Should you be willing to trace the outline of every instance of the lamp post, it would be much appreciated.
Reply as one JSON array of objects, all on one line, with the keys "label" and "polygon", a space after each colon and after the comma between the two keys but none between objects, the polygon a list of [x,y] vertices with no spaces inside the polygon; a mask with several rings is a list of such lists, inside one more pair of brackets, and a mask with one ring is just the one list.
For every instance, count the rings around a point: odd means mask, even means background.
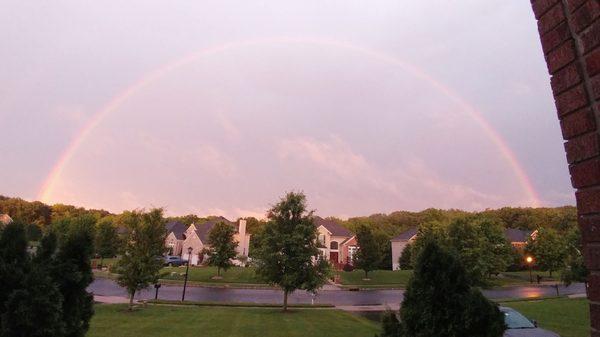
[{"label": "lamp post", "polygon": [[186,272],[185,277],[183,291],[182,295],[182,299],[181,301],[183,302],[185,298],[185,294],[186,290],[188,276],[189,272],[189,268],[191,260],[191,256],[193,249],[192,247],[188,247],[188,259],[186,268]]},{"label": "lamp post", "polygon": [[532,266],[533,258],[531,256],[527,256],[526,259],[526,261],[529,267],[530,281],[530,283],[533,283],[532,272]]}]

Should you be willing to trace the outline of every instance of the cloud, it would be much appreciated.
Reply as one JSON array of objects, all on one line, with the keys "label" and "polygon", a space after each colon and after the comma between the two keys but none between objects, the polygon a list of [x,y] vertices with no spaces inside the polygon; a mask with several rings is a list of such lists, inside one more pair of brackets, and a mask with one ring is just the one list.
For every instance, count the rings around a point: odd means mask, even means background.
[{"label": "cloud", "polygon": [[[501,204],[504,200],[499,196],[482,192],[469,185],[444,180],[436,171],[419,158],[408,156],[402,159],[400,164],[391,169],[387,169],[363,155],[352,150],[350,146],[338,136],[333,135],[323,141],[306,137],[286,139],[279,144],[278,154],[281,162],[285,165],[305,165],[318,184],[324,181],[336,189],[335,193],[344,194],[346,190],[352,190],[363,196],[376,196],[382,200],[392,200],[394,205],[398,205],[398,209],[412,209],[425,208],[434,205],[447,208],[458,207],[469,209],[481,209],[487,207],[491,204]],[[333,196],[318,196],[323,199]]]},{"label": "cloud", "polygon": [[241,133],[239,129],[228,116],[221,112],[215,114],[215,119],[218,124],[223,130],[228,138],[232,140],[239,140],[241,136]]}]

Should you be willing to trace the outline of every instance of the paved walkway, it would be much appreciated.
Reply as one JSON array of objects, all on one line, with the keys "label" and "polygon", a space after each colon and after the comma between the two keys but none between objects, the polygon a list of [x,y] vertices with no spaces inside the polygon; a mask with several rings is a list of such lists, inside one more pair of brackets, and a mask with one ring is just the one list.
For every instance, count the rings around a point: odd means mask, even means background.
[{"label": "paved walkway", "polygon": [[[110,296],[94,295],[94,301],[96,302],[110,304],[125,304],[129,303],[129,299],[125,297],[117,296]],[[134,301],[135,304],[138,301]]]}]

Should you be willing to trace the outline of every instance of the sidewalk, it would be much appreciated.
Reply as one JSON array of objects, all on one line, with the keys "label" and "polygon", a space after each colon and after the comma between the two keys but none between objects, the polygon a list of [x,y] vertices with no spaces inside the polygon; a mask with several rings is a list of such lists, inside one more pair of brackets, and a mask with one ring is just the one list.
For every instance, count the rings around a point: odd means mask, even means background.
[{"label": "sidewalk", "polygon": [[[124,297],[114,296],[110,296],[94,295],[94,301],[96,302],[108,304],[127,304],[129,303],[129,299]],[[134,300],[134,303],[138,303],[138,301]]]}]

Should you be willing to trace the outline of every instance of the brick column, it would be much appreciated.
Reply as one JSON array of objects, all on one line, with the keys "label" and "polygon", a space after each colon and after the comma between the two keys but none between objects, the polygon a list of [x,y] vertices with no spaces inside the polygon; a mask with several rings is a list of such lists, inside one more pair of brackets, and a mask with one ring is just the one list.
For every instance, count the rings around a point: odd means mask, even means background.
[{"label": "brick column", "polygon": [[590,308],[592,332],[592,337],[600,337],[600,131],[599,127],[600,123],[600,0],[531,0],[551,81],[556,108],[560,122],[572,184],[576,191],[579,225],[581,229],[584,243],[584,253],[587,266],[592,272],[590,279]]}]

